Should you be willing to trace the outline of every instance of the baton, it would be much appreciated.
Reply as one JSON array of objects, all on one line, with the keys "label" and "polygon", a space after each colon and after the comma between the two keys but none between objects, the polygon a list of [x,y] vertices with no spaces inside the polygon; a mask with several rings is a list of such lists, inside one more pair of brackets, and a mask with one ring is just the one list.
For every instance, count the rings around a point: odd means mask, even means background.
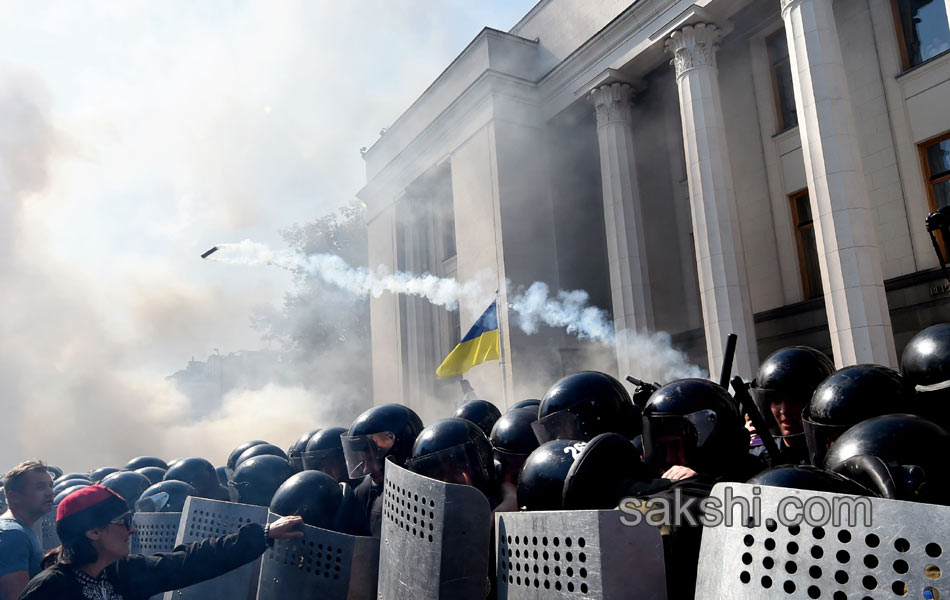
[{"label": "baton", "polygon": [[769,467],[774,466],[775,462],[779,460],[779,450],[775,441],[770,432],[770,431],[756,405],[750,395],[747,386],[739,376],[734,376],[731,381],[732,386],[735,391],[735,397],[739,402],[750,419],[757,432],[760,432],[760,437],[769,456],[768,461]]}]

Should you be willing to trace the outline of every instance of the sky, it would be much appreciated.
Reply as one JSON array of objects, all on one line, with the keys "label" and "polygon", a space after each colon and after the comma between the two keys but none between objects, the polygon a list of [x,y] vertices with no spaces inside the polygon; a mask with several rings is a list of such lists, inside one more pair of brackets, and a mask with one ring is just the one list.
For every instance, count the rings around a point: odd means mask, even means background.
[{"label": "sky", "polygon": [[136,454],[219,455],[247,438],[270,434],[284,446],[321,420],[321,399],[306,390],[272,388],[234,395],[219,412],[200,422],[185,422],[188,402],[164,380],[191,358],[266,347],[250,324],[254,308],[279,305],[293,280],[281,270],[217,264],[199,260],[200,253],[217,243],[251,239],[279,247],[281,228],[310,221],[351,201],[365,182],[359,147],[368,146],[409,106],[485,25],[506,31],[534,4],[534,0],[392,0],[228,2],[220,1],[0,1],[0,471],[33,456],[76,470],[120,465]]}]

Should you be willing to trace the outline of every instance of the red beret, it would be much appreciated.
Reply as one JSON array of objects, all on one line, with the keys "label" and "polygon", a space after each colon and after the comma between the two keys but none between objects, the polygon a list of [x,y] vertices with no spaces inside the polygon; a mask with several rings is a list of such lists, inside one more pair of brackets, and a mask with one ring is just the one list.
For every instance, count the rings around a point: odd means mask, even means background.
[{"label": "red beret", "polygon": [[128,511],[125,500],[114,491],[101,485],[93,485],[75,491],[60,502],[57,511],[57,532],[60,538],[64,543],[68,543],[91,529],[104,526],[112,520]]}]

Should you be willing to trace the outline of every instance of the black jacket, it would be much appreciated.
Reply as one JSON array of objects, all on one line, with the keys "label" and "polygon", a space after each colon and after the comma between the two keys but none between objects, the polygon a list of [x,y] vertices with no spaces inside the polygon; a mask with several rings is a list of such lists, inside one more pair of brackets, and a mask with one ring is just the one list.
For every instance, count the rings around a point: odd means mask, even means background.
[{"label": "black jacket", "polygon": [[237,533],[178,546],[170,553],[150,555],[131,555],[110,564],[96,580],[66,564],[57,564],[42,572],[31,580],[21,595],[19,600],[84,600],[83,587],[94,586],[97,598],[104,594],[107,600],[146,600],[157,593],[186,587],[218,576],[248,563],[262,555],[267,546],[262,524],[244,524]]}]

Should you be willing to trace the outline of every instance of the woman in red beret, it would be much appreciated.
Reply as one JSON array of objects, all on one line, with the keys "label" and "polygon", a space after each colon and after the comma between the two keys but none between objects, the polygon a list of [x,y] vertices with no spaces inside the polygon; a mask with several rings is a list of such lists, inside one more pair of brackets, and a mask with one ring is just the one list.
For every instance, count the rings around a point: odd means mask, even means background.
[{"label": "woman in red beret", "polygon": [[244,524],[237,533],[186,545],[173,552],[147,556],[129,554],[129,539],[135,531],[125,500],[112,490],[100,485],[79,489],[65,498],[58,506],[56,528],[63,546],[57,563],[34,577],[20,596],[20,600],[84,600],[90,598],[105,600],[146,600],[157,593],[189,586],[218,576],[252,561],[262,554],[271,540],[303,537],[301,517],[283,517],[268,526],[252,523]]}]

